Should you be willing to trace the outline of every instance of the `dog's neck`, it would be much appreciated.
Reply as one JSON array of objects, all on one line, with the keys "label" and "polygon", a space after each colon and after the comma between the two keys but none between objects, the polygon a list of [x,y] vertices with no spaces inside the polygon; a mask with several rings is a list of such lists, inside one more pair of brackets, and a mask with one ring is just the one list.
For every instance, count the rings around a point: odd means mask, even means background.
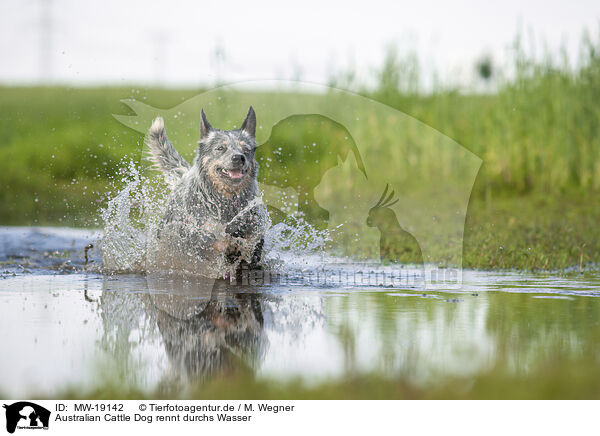
[{"label": "dog's neck", "polygon": [[258,196],[258,189],[254,171],[247,178],[236,190],[230,189],[227,185],[215,183],[213,179],[206,169],[199,167],[190,170],[196,179],[196,183],[190,184],[190,194],[194,197],[202,197],[198,199],[211,213],[215,218],[219,218],[221,222],[228,222],[247,206],[249,202]]}]

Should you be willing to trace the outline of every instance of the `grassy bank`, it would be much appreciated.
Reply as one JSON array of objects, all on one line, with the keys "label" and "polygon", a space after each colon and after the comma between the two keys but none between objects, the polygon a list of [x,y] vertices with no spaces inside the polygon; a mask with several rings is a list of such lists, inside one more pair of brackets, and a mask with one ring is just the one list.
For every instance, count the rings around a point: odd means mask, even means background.
[{"label": "grassy bank", "polygon": [[470,202],[466,221],[463,256],[463,263],[467,268],[490,269],[559,270],[569,269],[574,272],[583,272],[595,268],[600,262],[600,229],[597,224],[600,217],[600,208],[593,194],[584,192],[576,192],[569,194],[552,195],[539,194],[520,196],[511,196],[506,194],[490,199],[475,197]]},{"label": "grassy bank", "polygon": [[[515,62],[516,76],[509,81],[499,81],[493,93],[467,94],[448,89],[422,95],[402,86],[401,66],[392,58],[382,67],[379,88],[358,91],[415,117],[453,139],[483,159],[470,202],[464,244],[464,266],[482,268],[560,269],[599,261],[600,235],[596,225],[600,216],[597,198],[600,188],[600,53],[591,42],[582,53],[581,66],[575,70],[560,66],[551,60],[535,63],[517,55]],[[197,94],[200,90],[175,90],[119,88],[75,89],[59,87],[37,88],[5,88],[0,90],[0,225],[97,225],[97,210],[106,200],[106,191],[118,175],[119,164],[125,156],[139,161],[144,137],[113,119],[112,114],[133,114],[120,100],[132,98],[156,107],[170,108]],[[297,178],[311,172],[312,160],[302,164],[295,159],[293,169]],[[310,158],[327,158],[317,153]]]}]

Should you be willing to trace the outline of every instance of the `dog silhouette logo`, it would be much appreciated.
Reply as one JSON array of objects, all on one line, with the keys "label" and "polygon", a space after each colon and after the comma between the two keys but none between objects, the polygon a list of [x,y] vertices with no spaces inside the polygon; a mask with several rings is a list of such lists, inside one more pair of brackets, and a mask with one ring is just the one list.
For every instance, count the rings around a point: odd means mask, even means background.
[{"label": "dog silhouette logo", "polygon": [[30,402],[22,401],[7,405],[2,405],[6,410],[6,428],[9,433],[14,433],[16,429],[48,429],[50,416],[51,412],[45,408],[37,404]]},{"label": "dog silhouette logo", "polygon": [[[280,92],[246,92],[240,89],[241,84],[229,85],[209,90],[186,100],[169,109],[158,108],[134,99],[121,101],[131,110],[127,115],[112,115],[122,124],[142,134],[158,115],[169,121],[173,144],[180,144],[181,154],[193,155],[196,145],[191,139],[196,137],[202,108],[209,108],[215,122],[227,129],[240,129],[232,114],[244,112],[250,105],[260,113],[260,123],[256,127],[256,159],[259,166],[257,180],[261,200],[267,209],[272,224],[301,222],[320,230],[328,230],[327,250],[363,262],[419,265],[426,282],[438,282],[442,276],[449,286],[459,286],[462,278],[463,238],[469,201],[482,160],[468,149],[423,122],[387,105],[341,89],[298,82],[262,81],[250,83],[254,89],[281,89],[285,86],[310,91],[305,94]],[[107,239],[121,237],[118,232]]]}]

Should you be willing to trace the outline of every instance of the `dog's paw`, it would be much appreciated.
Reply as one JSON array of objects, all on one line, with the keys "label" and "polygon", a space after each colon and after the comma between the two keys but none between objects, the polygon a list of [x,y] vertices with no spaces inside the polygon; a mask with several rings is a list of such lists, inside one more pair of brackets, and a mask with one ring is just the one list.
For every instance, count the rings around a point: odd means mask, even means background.
[{"label": "dog's paw", "polygon": [[225,256],[228,262],[233,264],[237,262],[237,260],[241,257],[241,253],[240,249],[236,246],[229,246],[225,252]]}]

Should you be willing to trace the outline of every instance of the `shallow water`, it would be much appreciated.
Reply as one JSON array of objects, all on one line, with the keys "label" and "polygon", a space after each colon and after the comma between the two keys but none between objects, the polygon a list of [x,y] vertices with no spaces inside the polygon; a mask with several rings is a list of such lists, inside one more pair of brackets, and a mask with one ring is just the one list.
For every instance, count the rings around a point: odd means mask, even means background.
[{"label": "shallow water", "polygon": [[98,232],[69,229],[0,227],[0,327],[3,350],[0,360],[0,393],[12,398],[61,394],[70,388],[88,392],[110,384],[151,392],[184,392],[190,381],[197,383],[236,373],[275,381],[299,378],[309,385],[354,374],[376,373],[391,379],[403,378],[423,388],[457,377],[475,377],[500,367],[512,374],[526,374],[558,358],[585,362],[576,369],[591,380],[597,379],[600,357],[600,283],[599,277],[464,271],[461,284],[438,282],[434,290],[425,288],[419,280],[400,282],[362,279],[374,270],[385,273],[383,277],[414,277],[417,271],[406,267],[350,264],[328,257],[298,259],[289,263],[285,277],[236,285],[228,281],[170,276],[101,274],[94,266],[101,260],[93,249],[85,267],[84,246],[97,241]]}]

